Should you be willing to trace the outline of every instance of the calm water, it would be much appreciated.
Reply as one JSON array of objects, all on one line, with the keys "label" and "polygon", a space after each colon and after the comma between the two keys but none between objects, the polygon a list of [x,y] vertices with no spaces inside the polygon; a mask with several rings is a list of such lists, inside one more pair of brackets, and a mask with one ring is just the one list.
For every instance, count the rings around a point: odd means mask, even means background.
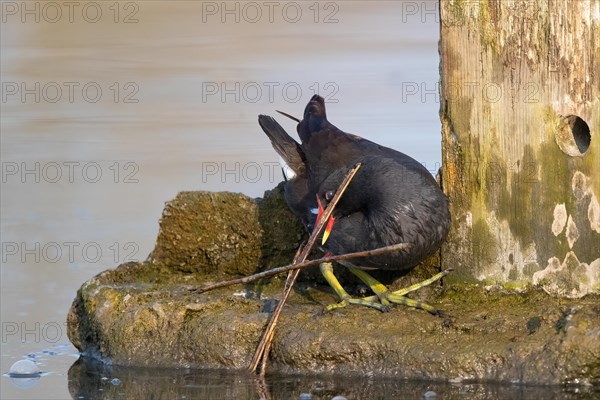
[{"label": "calm water", "polygon": [[[1,398],[148,398],[153,393],[161,393],[154,398],[257,398],[251,376],[204,371],[149,371],[99,367],[82,363],[66,336],[65,317],[78,286],[96,273],[125,261],[144,259],[152,249],[163,204],[182,190],[238,191],[257,197],[281,180],[274,153],[256,121],[258,113],[274,114],[277,108],[300,117],[305,104],[316,91],[327,98],[330,119],[341,128],[409,153],[434,172],[440,165],[440,148],[437,89],[438,71],[438,25],[435,3],[386,1],[302,2],[277,2],[270,8],[262,3],[154,1],[79,3],[2,1],[1,36],[1,157],[2,161],[1,228],[2,253],[1,284],[2,347],[0,368],[4,374],[15,361],[28,357],[36,361],[45,374],[37,380],[21,381],[2,377]],[[366,381],[357,386],[341,378],[272,377],[274,398],[299,398],[300,393],[311,393],[317,398],[330,398],[339,393],[354,398],[420,398],[427,390],[435,390],[443,398],[480,398],[502,392],[513,398],[539,398],[522,389]],[[294,123],[279,119],[293,133]]]}]

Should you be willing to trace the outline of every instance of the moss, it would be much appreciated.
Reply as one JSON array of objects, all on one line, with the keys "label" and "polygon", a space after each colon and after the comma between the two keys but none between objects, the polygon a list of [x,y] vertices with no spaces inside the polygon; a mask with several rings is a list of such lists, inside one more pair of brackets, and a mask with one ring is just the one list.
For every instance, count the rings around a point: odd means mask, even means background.
[{"label": "moss", "polygon": [[490,4],[490,0],[481,0],[478,2],[479,8],[478,22],[481,41],[484,48],[489,48],[497,55],[499,51],[499,46],[497,41],[498,29],[498,16],[491,10],[495,10],[496,5]]},{"label": "moss", "polygon": [[[519,240],[523,249],[534,241],[534,235],[537,230],[535,225],[541,221],[546,225],[548,220],[542,218],[533,211],[536,209],[535,203],[539,199],[535,198],[534,192],[538,190],[539,181],[538,183],[537,163],[530,146],[526,145],[524,149],[522,158],[517,165],[513,166],[514,170],[511,172],[510,177],[500,189],[502,192],[502,196],[498,203],[498,217],[509,222],[509,225],[512,235]],[[510,180],[510,187],[507,181]]]},{"label": "moss", "polygon": [[[452,16],[452,24],[458,26],[463,26],[470,18],[468,9],[467,8],[467,0],[456,0],[452,2],[442,2],[441,5],[444,9],[444,11],[449,12]],[[444,19],[447,20],[447,18]]]},{"label": "moss", "polygon": [[510,197],[510,193],[508,189],[508,170],[504,162],[494,153],[487,152],[482,161],[482,171],[483,189],[477,190],[473,195],[481,197],[480,203],[483,203],[488,211],[495,211],[498,217],[502,218],[503,215],[515,215],[514,205],[511,201]]},{"label": "moss", "polygon": [[[272,370],[313,372],[334,371],[347,374],[358,373],[410,378],[443,379],[459,376],[490,380],[519,380],[524,383],[561,383],[566,371],[579,371],[572,376],[597,379],[594,354],[600,339],[584,342],[580,339],[599,334],[595,328],[600,323],[597,310],[598,296],[576,301],[552,299],[539,290],[527,286],[525,292],[517,293],[496,287],[486,290],[480,285],[452,285],[430,291],[426,302],[447,312],[445,318],[438,318],[421,311],[398,307],[386,314],[360,307],[350,307],[323,314],[323,307],[333,299],[324,287],[303,286],[306,292],[313,293],[312,300],[294,293],[287,304],[275,335],[270,364]],[[84,354],[110,360],[113,364],[161,367],[189,367],[241,369],[246,367],[267,321],[267,314],[262,311],[264,300],[233,296],[234,287],[192,296],[184,287],[156,286],[149,291],[130,283],[109,286],[99,285],[88,300],[103,304],[102,310],[93,308],[88,311],[75,303],[69,323],[69,337]],[[562,317],[570,336],[556,336],[553,325]],[[540,322],[534,336],[526,323],[538,315]],[[515,360],[507,364],[490,364],[489,357],[500,357]],[[566,307],[578,311],[564,317]],[[560,350],[569,348],[568,358]]]},{"label": "moss", "polygon": [[473,183],[472,177],[475,172],[478,161],[475,156],[469,157],[461,149],[461,140],[456,139],[469,136],[469,121],[472,110],[473,102],[471,98],[463,96],[451,99],[451,105],[448,109],[448,114],[442,116],[442,121],[446,123],[449,132],[446,132],[443,145],[446,150],[445,157],[450,156],[453,158],[444,160],[444,180],[447,188],[452,188],[452,191],[447,193],[452,200],[452,207],[466,210],[470,209],[470,205],[472,200],[467,193],[471,193],[470,187]]},{"label": "moss", "polygon": [[[549,48],[556,40],[551,36],[550,17],[546,4],[539,2],[527,2],[527,8],[525,18],[531,21],[528,26],[532,31],[529,37],[530,41],[525,50],[524,57],[527,62],[528,67],[533,71],[539,68],[540,62],[547,62],[542,60],[549,54],[551,58],[553,55],[549,53]],[[520,31],[514,35],[522,35]],[[550,68],[554,68],[552,65]]]},{"label": "moss", "polygon": [[155,264],[161,264],[180,271],[199,274],[220,272],[224,275],[247,275],[255,272],[260,259],[261,249],[262,230],[258,222],[258,206],[254,201],[246,196],[234,193],[182,192],[172,201],[166,204],[160,223],[160,229],[155,248],[149,259]]},{"label": "moss", "polygon": [[548,140],[540,146],[537,155],[540,166],[540,172],[543,182],[543,196],[541,199],[543,207],[551,206],[552,210],[556,204],[565,202],[569,213],[573,213],[573,197],[571,191],[571,180],[573,172],[570,162],[572,159],[563,153],[555,142],[555,138],[556,132],[564,122],[561,117],[550,109],[547,109],[544,116],[546,136]]},{"label": "moss", "polygon": [[503,284],[503,287],[508,290],[522,290],[529,287],[531,285],[531,281],[527,279],[523,280],[519,280],[518,281],[516,277],[512,278],[509,278],[513,280]]},{"label": "moss", "polygon": [[487,270],[490,265],[495,265],[498,260],[498,246],[497,239],[490,230],[486,222],[483,219],[479,218],[473,222],[471,242],[472,248],[473,260],[476,264],[472,266],[475,267],[474,274],[476,277],[479,272]]},{"label": "moss", "polygon": [[[452,106],[449,117],[453,123],[454,133],[460,137],[465,137],[469,135],[470,131],[470,125],[469,123],[473,109],[473,98],[466,96],[461,96],[453,100],[456,102]],[[465,161],[471,161],[470,159]]]},{"label": "moss", "polygon": [[[523,270],[525,276],[529,277],[552,256],[561,257],[569,251],[568,241],[552,236],[550,230],[555,206],[564,202],[569,215],[585,215],[585,210],[576,211],[575,199],[571,190],[571,180],[574,169],[573,163],[581,163],[581,160],[573,160],[560,151],[553,139],[555,131],[561,122],[561,118],[549,108],[545,108],[543,112],[546,134],[549,139],[540,145],[536,153],[531,145],[525,145],[522,156],[517,164],[510,167],[510,172],[502,160],[494,154],[483,155],[480,162],[486,166],[483,178],[485,191],[473,187],[473,204],[471,208],[475,220],[483,212],[495,211],[498,219],[507,222],[513,237],[519,241],[521,250],[526,248],[535,242],[538,256],[538,268],[533,264]],[[478,206],[483,195],[485,208]],[[519,275],[515,272],[508,279],[517,279]],[[474,239],[479,241],[479,233],[474,233]],[[581,254],[588,254],[588,248],[581,250]],[[476,243],[474,248],[480,248],[480,244]]]}]

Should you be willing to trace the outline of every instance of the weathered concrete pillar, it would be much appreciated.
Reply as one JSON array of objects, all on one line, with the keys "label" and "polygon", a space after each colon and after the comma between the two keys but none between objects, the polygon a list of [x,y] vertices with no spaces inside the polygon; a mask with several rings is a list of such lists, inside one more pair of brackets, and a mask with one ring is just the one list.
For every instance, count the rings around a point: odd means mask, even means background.
[{"label": "weathered concrete pillar", "polygon": [[530,282],[542,285],[550,294],[577,297],[600,289],[600,0],[563,1],[545,0],[508,1],[482,0],[441,0],[441,112],[443,144],[443,186],[451,201],[453,227],[442,253],[444,266],[458,269],[453,280],[468,281],[476,280],[520,287]]}]

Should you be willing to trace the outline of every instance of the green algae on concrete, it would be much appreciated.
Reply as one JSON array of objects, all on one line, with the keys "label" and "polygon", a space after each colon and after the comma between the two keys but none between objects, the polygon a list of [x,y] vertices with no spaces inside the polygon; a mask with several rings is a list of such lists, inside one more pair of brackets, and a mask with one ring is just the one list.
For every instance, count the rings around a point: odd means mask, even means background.
[{"label": "green algae on concrete", "polygon": [[[446,311],[447,315],[441,318],[419,310],[397,307],[388,313],[353,306],[324,313],[325,306],[338,300],[329,287],[305,275],[297,284],[281,317],[272,346],[270,367],[272,371],[353,374],[399,378],[463,381],[496,381],[535,384],[600,383],[600,297],[591,295],[579,300],[553,298],[533,286],[520,293],[492,286],[486,289],[475,285],[433,285],[414,296]],[[248,365],[282,287],[282,279],[229,287],[201,294],[192,290],[227,275],[240,274],[240,270],[231,267],[231,259],[248,260],[250,256],[231,253],[229,257],[204,259],[211,267],[205,268],[199,261],[203,246],[217,242],[226,253],[231,251],[232,241],[211,241],[206,231],[198,227],[206,223],[197,210],[213,213],[211,218],[222,227],[237,225],[238,229],[260,229],[261,233],[237,231],[238,238],[250,238],[252,233],[264,239],[253,246],[240,243],[232,247],[239,252],[248,251],[255,261],[252,271],[291,259],[296,246],[275,239],[274,235],[289,235],[286,240],[299,241],[303,234],[301,228],[293,232],[294,216],[286,210],[280,186],[257,201],[229,193],[182,193],[165,208],[177,218],[163,218],[157,246],[149,262],[124,264],[93,277],[80,288],[68,316],[68,336],[84,356],[113,365],[153,367],[245,369]],[[391,285],[397,287],[419,280],[436,268],[437,260],[434,256],[422,267]],[[198,233],[205,235],[197,247],[192,245],[191,235]],[[239,211],[214,209],[214,204],[228,204]],[[232,221],[241,214],[252,215],[255,220]],[[167,241],[167,236],[185,244],[179,249]]]}]

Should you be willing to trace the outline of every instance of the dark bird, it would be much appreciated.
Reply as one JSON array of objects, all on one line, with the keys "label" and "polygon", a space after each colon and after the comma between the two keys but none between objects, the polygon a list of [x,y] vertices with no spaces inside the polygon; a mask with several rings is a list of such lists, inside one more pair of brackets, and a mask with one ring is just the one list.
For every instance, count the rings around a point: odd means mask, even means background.
[{"label": "dark bird", "polygon": [[333,274],[331,264],[321,264],[321,271],[343,302],[329,306],[329,309],[346,305],[347,303],[360,304],[386,310],[391,302],[421,308],[433,313],[439,313],[432,306],[405,297],[407,293],[429,284],[445,275],[446,271],[410,288],[392,292],[364,271],[371,269],[406,271],[411,269],[438,249],[447,235],[450,225],[448,201],[436,181],[425,167],[407,155],[352,134],[341,131],[327,120],[324,98],[314,95],[305,109],[302,121],[285,114],[298,122],[297,131],[302,143],[296,142],[272,117],[259,115],[259,124],[271,141],[274,148],[287,165],[286,170],[285,199],[291,210],[310,231],[322,210],[332,198],[348,170],[360,162],[361,166],[337,205],[323,233],[321,248],[332,255],[368,250],[399,243],[410,243],[411,247],[405,250],[343,262],[346,267],[373,290],[377,296],[360,299],[352,298],[343,288]]}]

